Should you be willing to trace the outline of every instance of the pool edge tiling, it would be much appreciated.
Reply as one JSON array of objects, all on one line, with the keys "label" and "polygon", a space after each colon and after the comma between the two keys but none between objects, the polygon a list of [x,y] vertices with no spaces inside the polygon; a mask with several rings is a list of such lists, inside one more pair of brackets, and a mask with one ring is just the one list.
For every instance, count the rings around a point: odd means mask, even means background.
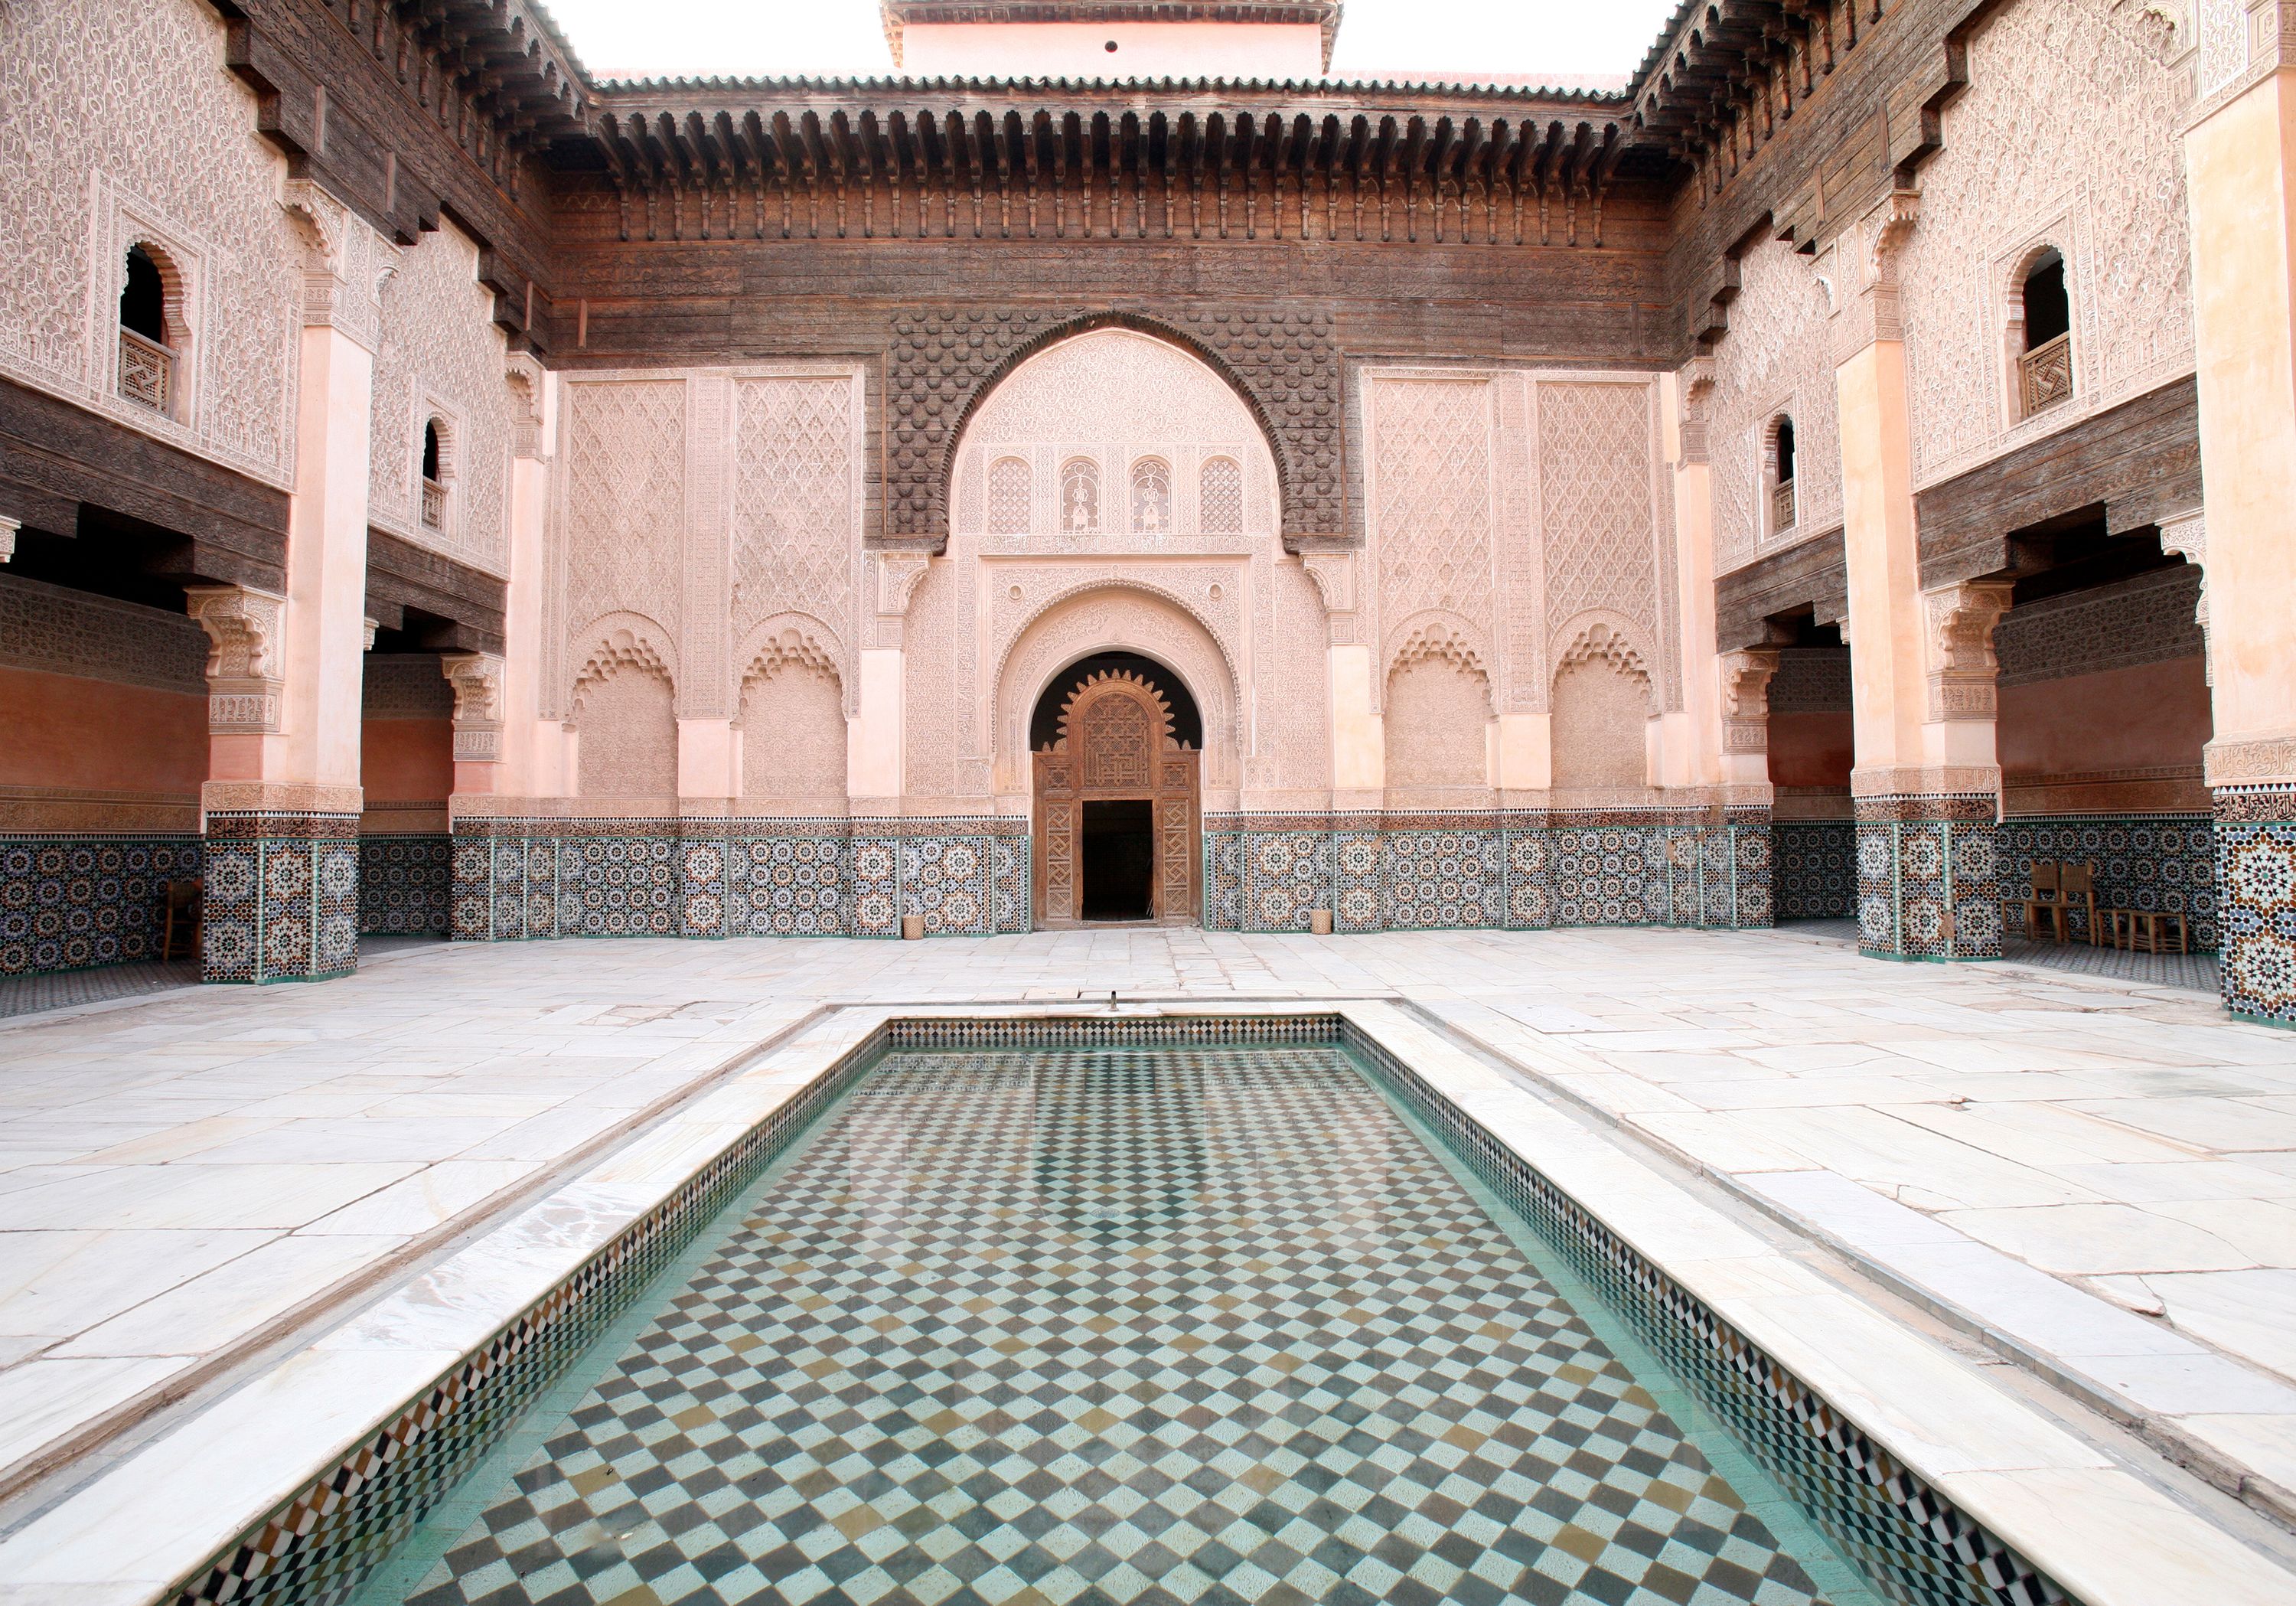
[{"label": "pool edge tiling", "polygon": [[[666,1141],[644,1133],[558,1196],[611,1195],[640,1149],[657,1174],[666,1159],[690,1156],[696,1164],[642,1211],[236,1534],[186,1521],[175,1554],[199,1542],[207,1559],[168,1576],[113,1562],[91,1526],[138,1487],[135,1457],[0,1543],[0,1577],[117,1586],[102,1598],[170,1600],[178,1605],[341,1599],[691,1236],[887,1048],[1339,1042],[1372,1064],[1536,1223],[1576,1236],[1556,1244],[1805,1504],[1812,1477],[1832,1478],[1847,1496],[1817,1512],[1839,1544],[1870,1564],[1880,1554],[1928,1557],[1928,1567],[1898,1568],[1898,1594],[1921,1602],[2083,1601],[2092,1606],[2158,1597],[2144,1593],[2185,1563],[2201,1568],[2219,1606],[2281,1599],[2288,1577],[2259,1556],[1973,1373],[1941,1391],[1946,1405],[1967,1408],[1972,1388],[2002,1421],[1997,1452],[1956,1450],[1958,1433],[1929,1421],[1939,1376],[1960,1363],[1875,1313],[1865,1312],[1885,1361],[1917,1363],[1902,1380],[1768,1322],[1777,1299],[1713,1300],[1687,1289],[1648,1251],[1652,1232],[1621,1231],[1609,1203],[1694,1233],[1702,1220],[1744,1242],[1702,1253],[1707,1281],[1718,1270],[1777,1261],[1758,1297],[1833,1292],[1837,1305],[1852,1302],[1619,1151],[1608,1151],[1611,1176],[1632,1178],[1610,1201],[1601,1217],[1576,1197],[1570,1176],[1524,1152],[1524,1121],[1565,1119],[1390,1007],[1067,1017],[1052,1011],[937,1017],[915,1010],[845,1009],[821,1027],[809,1075],[766,1073],[807,1039],[775,1052],[751,1075],[779,1085],[761,1115],[729,1134],[710,1121],[743,1107],[737,1085],[707,1096],[670,1119],[687,1129]],[[2080,1547],[2101,1535],[2124,1552],[2101,1561]],[[153,1569],[167,1552],[165,1536],[147,1537],[141,1551]],[[1891,1401],[1879,1392],[1919,1387],[1923,1397]],[[2060,1524],[2065,1501],[2092,1508]],[[1650,1215],[1654,1192],[1670,1194],[1659,1218]]]}]

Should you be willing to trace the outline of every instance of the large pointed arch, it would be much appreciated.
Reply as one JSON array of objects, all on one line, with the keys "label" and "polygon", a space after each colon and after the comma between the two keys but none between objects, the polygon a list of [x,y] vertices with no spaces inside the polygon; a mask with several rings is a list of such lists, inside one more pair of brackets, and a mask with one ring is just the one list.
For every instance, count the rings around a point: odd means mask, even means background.
[{"label": "large pointed arch", "polygon": [[1055,345],[1081,335],[1105,329],[1123,329],[1167,342],[1199,361],[1242,401],[1258,430],[1275,465],[1278,525],[1288,539],[1297,527],[1300,490],[1300,472],[1267,401],[1234,365],[1207,342],[1173,324],[1136,310],[1109,309],[1064,318],[1028,334],[973,379],[951,414],[944,402],[939,409],[947,419],[928,472],[930,530],[937,552],[945,550],[951,532],[954,480],[960,447],[979,409],[1006,379],[1030,359]]}]

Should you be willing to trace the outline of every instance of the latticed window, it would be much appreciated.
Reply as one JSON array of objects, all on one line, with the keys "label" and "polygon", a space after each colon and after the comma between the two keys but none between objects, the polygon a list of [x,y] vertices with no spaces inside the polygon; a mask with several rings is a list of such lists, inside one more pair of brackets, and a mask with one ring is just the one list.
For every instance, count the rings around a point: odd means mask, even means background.
[{"label": "latticed window", "polygon": [[1097,532],[1101,527],[1101,486],[1098,465],[1090,459],[1079,457],[1068,460],[1061,469],[1061,529],[1066,533]]},{"label": "latticed window", "polygon": [[424,528],[441,532],[446,529],[448,499],[447,472],[444,441],[439,421],[434,418],[424,424],[421,468],[421,522]]},{"label": "latticed window", "polygon": [[2073,392],[2070,323],[2070,303],[2063,259],[2054,249],[2038,255],[2027,271],[2021,288],[2024,349],[2018,359],[2020,416],[2029,416],[2070,399]]},{"label": "latticed window", "polygon": [[141,243],[127,251],[126,280],[119,301],[119,344],[118,387],[120,396],[161,413],[172,412],[176,353],[171,345],[168,312],[169,285],[158,258]]},{"label": "latticed window", "polygon": [[1170,474],[1168,465],[1159,457],[1144,457],[1134,464],[1130,473],[1132,526],[1136,532],[1146,534],[1163,534],[1170,529],[1172,518]]},{"label": "latticed window", "polygon": [[1231,457],[1217,457],[1205,461],[1200,474],[1199,518],[1201,530],[1207,533],[1241,533],[1244,528],[1242,474],[1240,464]]},{"label": "latticed window", "polygon": [[1030,526],[1031,474],[1028,462],[1015,456],[995,459],[989,469],[988,485],[988,531],[995,534],[1026,534]]},{"label": "latticed window", "polygon": [[1770,530],[1773,534],[1789,530],[1795,524],[1797,515],[1795,485],[1796,448],[1794,427],[1791,417],[1781,416],[1774,421],[1771,431]]}]

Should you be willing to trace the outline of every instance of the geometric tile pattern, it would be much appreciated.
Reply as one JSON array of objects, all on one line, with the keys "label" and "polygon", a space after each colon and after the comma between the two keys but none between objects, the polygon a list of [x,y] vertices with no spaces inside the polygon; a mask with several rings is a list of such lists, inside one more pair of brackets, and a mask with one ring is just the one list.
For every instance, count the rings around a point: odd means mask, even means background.
[{"label": "geometric tile pattern", "polygon": [[210,812],[207,817],[203,869],[202,966],[206,982],[250,983],[318,979],[348,974],[357,968],[360,903],[357,815],[299,812]]},{"label": "geometric tile pattern", "polygon": [[1374,1043],[1349,1033],[1355,1052],[1411,1102],[1487,1185],[1518,1213],[1598,1291],[1607,1306],[1720,1419],[1857,1567],[1890,1598],[1921,1606],[2063,1606],[2070,1599],[2058,1585],[1954,1505],[1803,1383],[1587,1212],[1578,1203]]},{"label": "geometric tile pattern", "polygon": [[2215,793],[2215,838],[2219,902],[2222,997],[2226,1009],[2234,1015],[2283,1025],[2296,1025],[2296,787],[2280,785],[2218,788]]},{"label": "geometric tile pattern", "polygon": [[1383,1600],[1819,1602],[1810,1577],[1664,1411],[1334,1048],[903,1055],[884,1061],[573,1410],[408,1599],[423,1606],[472,1602],[1012,1601],[1222,1605],[1271,1599],[1368,1606]]},{"label": "geometric tile pattern", "polygon": [[567,935],[835,935],[898,937],[902,913],[922,914],[929,935],[983,935],[1029,930],[1028,840],[1023,821],[972,818],[873,821],[824,819],[509,819],[458,822],[452,855],[452,936],[462,942]]},{"label": "geometric tile pattern", "polygon": [[1857,798],[1856,866],[1861,951],[1870,956],[1904,959],[1964,960],[1998,959],[2001,953],[2001,870],[1996,799],[1990,795],[1907,795]]},{"label": "geometric tile pattern", "polygon": [[359,930],[362,935],[445,935],[448,932],[452,880],[451,840],[444,832],[384,836],[362,836],[359,839]]},{"label": "geometric tile pattern", "polygon": [[1777,820],[1771,825],[1775,853],[1775,894],[1778,920],[1846,919],[1855,918],[1855,825],[1845,820]]},{"label": "geometric tile pattern", "polygon": [[1772,924],[1772,838],[1766,810],[1734,811],[1718,825],[1706,811],[1640,810],[1558,815],[1538,810],[1450,815],[1210,815],[1205,819],[1205,923],[1210,930],[1308,931],[1312,910],[1330,909],[1338,934],[1433,928],[1540,928],[1610,924],[1758,928]]},{"label": "geometric tile pattern", "polygon": [[[2094,863],[2097,908],[2177,912],[2187,916],[2194,949],[2214,949],[2218,944],[2214,824],[2205,814],[2128,817],[2012,818],[2000,827],[2002,886],[2005,896],[2022,896],[2034,860]],[[2088,941],[2085,907],[2069,919],[2076,939]]]},{"label": "geometric tile pattern", "polygon": [[198,837],[10,836],[0,839],[0,976],[55,971],[158,957],[167,881],[200,876],[201,844]]}]

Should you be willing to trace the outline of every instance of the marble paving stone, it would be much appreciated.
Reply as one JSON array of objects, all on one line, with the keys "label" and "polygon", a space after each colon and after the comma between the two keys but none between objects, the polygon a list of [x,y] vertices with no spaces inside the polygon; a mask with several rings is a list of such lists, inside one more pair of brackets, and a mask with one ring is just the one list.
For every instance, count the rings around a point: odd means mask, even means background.
[{"label": "marble paving stone", "polygon": [[2189,1272],[2147,1274],[2144,1282],[2162,1302],[2178,1329],[2292,1380],[2296,1380],[2296,1272],[2274,1268],[2211,1273]]},{"label": "marble paving stone", "polygon": [[340,1280],[382,1258],[404,1242],[403,1237],[376,1235],[316,1237],[293,1235],[267,1242],[212,1272],[189,1279],[155,1297],[86,1331],[49,1353],[60,1358],[151,1355],[195,1356],[214,1351],[237,1335],[260,1326]]}]

